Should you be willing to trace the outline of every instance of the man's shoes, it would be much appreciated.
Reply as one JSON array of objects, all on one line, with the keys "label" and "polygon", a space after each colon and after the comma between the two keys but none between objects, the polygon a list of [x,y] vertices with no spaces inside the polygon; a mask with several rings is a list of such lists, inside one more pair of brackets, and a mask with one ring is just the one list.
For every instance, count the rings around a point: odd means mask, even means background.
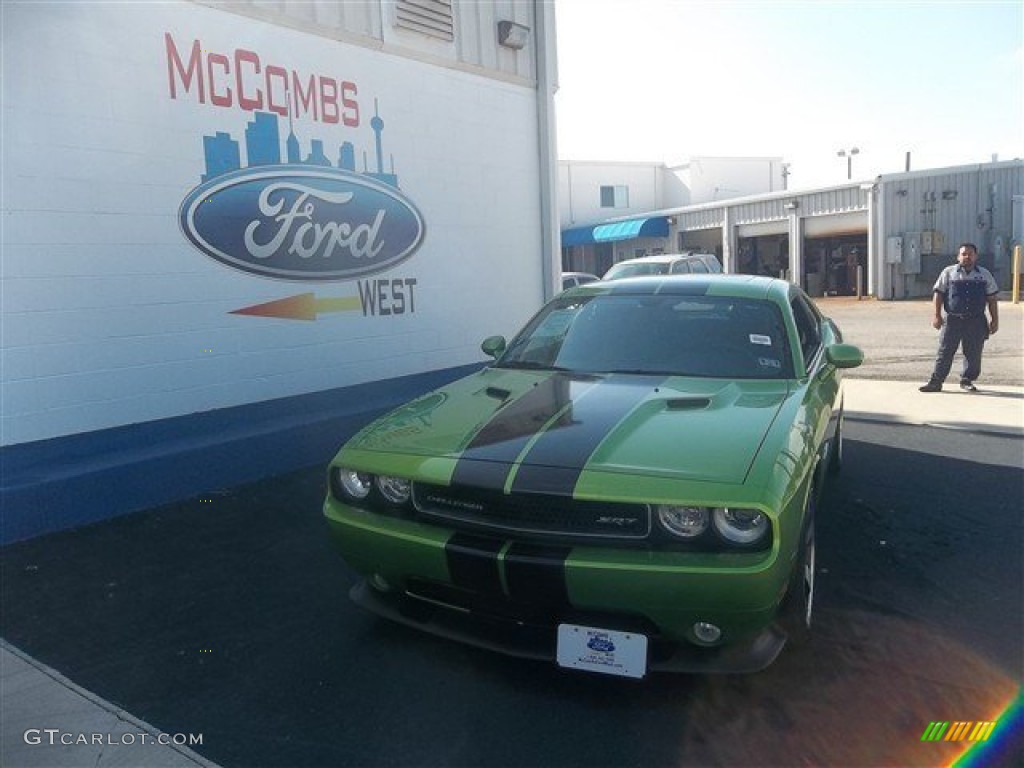
[{"label": "man's shoes", "polygon": [[918,388],[920,392],[938,392],[942,390],[942,383],[935,381],[929,381],[928,383]]},{"label": "man's shoes", "polygon": [[964,379],[960,381],[960,388],[965,391],[972,392],[976,392],[978,391],[974,384],[970,380]]}]

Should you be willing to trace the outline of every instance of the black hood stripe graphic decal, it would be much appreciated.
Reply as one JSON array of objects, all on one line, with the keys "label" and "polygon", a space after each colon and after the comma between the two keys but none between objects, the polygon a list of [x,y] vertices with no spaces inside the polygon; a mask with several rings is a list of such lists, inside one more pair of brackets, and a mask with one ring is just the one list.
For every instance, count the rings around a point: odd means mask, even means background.
[{"label": "black hood stripe graphic decal", "polygon": [[571,496],[579,477],[594,451],[616,425],[623,421],[664,380],[648,377],[612,376],[582,397],[575,400],[563,419],[542,434],[530,449],[518,470],[512,485],[512,492],[542,493]]},{"label": "black hood stripe graphic decal", "polygon": [[580,475],[595,450],[614,427],[645,400],[665,379],[646,376],[614,375],[604,378],[556,373],[513,402],[498,411],[470,442],[455,467],[451,484],[504,491],[511,471],[515,473],[511,488],[513,492],[543,493],[571,496]]},{"label": "black hood stripe graphic decal", "polygon": [[484,425],[468,444],[454,470],[451,483],[498,490],[503,489],[510,469],[531,439],[577,397],[596,383],[594,377],[575,377],[562,373],[555,373],[512,402],[499,409],[488,423]]}]

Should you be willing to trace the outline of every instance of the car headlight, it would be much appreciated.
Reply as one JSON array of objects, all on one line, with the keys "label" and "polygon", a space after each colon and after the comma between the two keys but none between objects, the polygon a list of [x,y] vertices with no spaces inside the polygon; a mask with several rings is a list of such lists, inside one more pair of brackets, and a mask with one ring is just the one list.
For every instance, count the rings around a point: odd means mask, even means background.
[{"label": "car headlight", "polygon": [[411,483],[408,479],[390,476],[378,476],[375,481],[378,489],[384,499],[393,504],[399,505],[404,504],[409,500],[411,491]]},{"label": "car headlight", "polygon": [[709,521],[708,508],[680,506],[658,505],[658,519],[663,528],[673,535],[683,538],[691,539],[700,535],[707,529]]},{"label": "car headlight", "polygon": [[754,509],[732,508],[716,508],[713,513],[712,517],[715,530],[728,541],[742,545],[748,545],[756,543],[766,535],[770,528],[768,518],[761,512]]},{"label": "car headlight", "polygon": [[344,495],[353,500],[363,500],[369,495],[371,488],[371,475],[346,468],[337,468],[336,473],[338,484]]}]

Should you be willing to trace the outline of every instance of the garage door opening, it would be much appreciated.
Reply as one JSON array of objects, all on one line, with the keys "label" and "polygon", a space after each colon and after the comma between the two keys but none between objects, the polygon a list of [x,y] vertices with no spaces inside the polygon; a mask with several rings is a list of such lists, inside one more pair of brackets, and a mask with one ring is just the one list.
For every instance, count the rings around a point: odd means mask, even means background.
[{"label": "garage door opening", "polygon": [[739,238],[738,245],[737,267],[736,271],[741,274],[770,276],[788,279],[789,273],[789,235],[769,235],[760,237]]},{"label": "garage door opening", "polygon": [[868,251],[867,234],[856,234],[804,240],[805,267],[802,284],[811,297],[834,296],[853,296],[858,294],[858,274],[861,294],[867,294],[867,259]]}]

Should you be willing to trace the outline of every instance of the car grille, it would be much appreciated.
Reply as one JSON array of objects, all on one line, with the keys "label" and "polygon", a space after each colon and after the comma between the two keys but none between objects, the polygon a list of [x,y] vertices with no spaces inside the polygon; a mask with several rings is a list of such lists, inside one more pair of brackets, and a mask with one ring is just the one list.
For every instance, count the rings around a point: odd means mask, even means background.
[{"label": "car grille", "polygon": [[413,483],[413,502],[418,513],[426,518],[443,520],[449,523],[462,523],[470,526],[511,533],[627,541],[644,540],[651,534],[651,513],[648,505],[584,501],[551,495],[513,494],[456,486],[452,487]]}]

